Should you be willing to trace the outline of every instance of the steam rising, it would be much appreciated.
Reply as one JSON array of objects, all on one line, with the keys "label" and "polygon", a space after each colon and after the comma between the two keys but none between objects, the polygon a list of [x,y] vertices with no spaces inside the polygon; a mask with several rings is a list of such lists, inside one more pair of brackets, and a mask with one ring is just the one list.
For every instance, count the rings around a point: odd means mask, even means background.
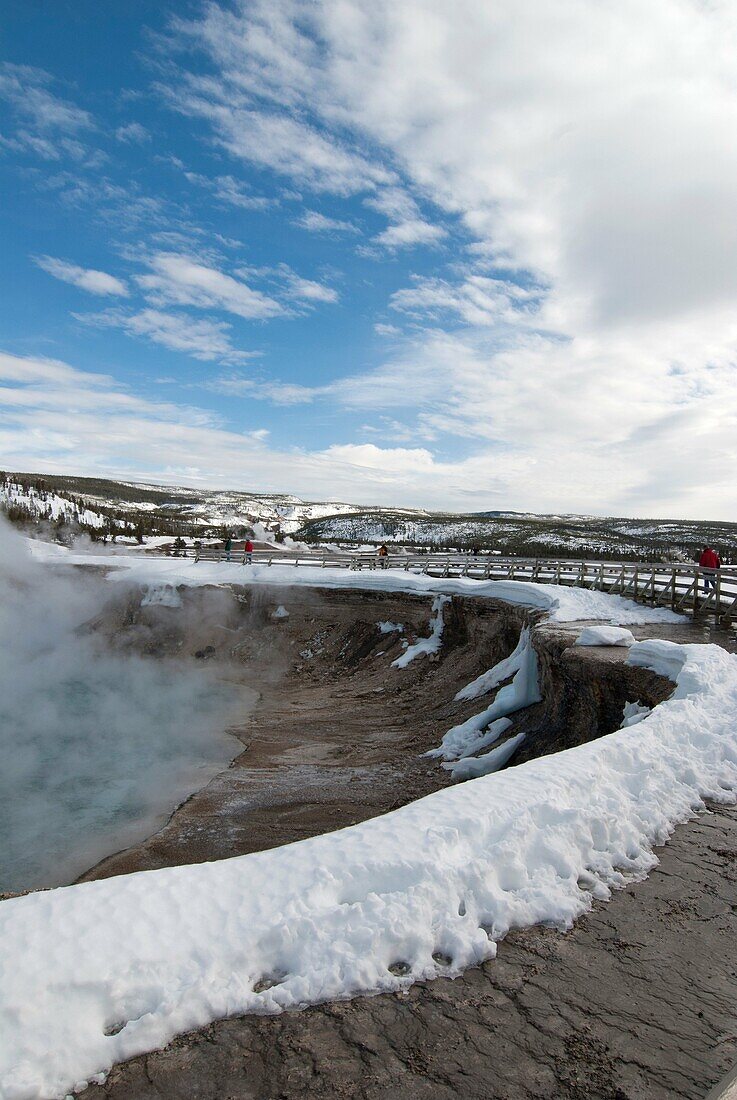
[{"label": "steam rising", "polygon": [[236,740],[221,733],[234,700],[204,667],[183,670],[181,664],[116,653],[79,626],[99,613],[108,594],[103,578],[89,579],[32,562],[23,542],[3,520],[0,524],[0,892],[65,883],[104,856],[149,833],[160,815],[201,785],[238,751]]}]

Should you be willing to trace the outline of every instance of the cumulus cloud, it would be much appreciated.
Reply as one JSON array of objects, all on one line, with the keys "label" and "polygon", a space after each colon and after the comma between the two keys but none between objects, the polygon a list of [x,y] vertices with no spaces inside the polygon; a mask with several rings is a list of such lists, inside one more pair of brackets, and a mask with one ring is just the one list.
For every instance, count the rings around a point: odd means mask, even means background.
[{"label": "cumulus cloud", "polygon": [[36,257],[34,262],[41,268],[53,277],[76,286],[90,293],[103,296],[129,296],[128,288],[124,281],[107,273],[94,269],[86,269],[74,264],[48,256]]}]

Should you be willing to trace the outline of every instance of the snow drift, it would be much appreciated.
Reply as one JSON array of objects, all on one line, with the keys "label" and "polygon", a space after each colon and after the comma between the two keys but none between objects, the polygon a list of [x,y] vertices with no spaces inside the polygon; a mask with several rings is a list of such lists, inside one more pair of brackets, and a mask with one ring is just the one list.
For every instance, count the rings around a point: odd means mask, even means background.
[{"label": "snow drift", "polygon": [[120,1061],[161,1046],[178,1033],[239,1012],[269,1013],[356,993],[405,988],[418,979],[456,973],[495,954],[497,943],[510,928],[549,921],[564,929],[591,904],[657,864],[653,848],[710,799],[734,803],[737,786],[737,658],[717,647],[648,642],[632,645],[628,660],[671,676],[677,683],[673,696],[636,724],[593,742],[448,789],[363,824],[278,849],[215,863],[141,873],[22,897],[0,903],[0,1096],[7,1100],[60,1096]]}]

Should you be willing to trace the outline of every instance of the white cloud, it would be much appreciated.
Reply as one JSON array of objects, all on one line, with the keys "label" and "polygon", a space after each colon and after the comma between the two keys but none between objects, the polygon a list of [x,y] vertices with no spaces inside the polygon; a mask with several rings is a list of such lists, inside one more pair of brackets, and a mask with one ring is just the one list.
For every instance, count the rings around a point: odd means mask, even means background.
[{"label": "white cloud", "polygon": [[124,281],[107,273],[93,269],[86,269],[74,264],[48,256],[35,257],[34,263],[53,277],[76,286],[90,293],[103,296],[129,296],[128,288]]},{"label": "white cloud", "polygon": [[12,104],[17,113],[40,131],[72,133],[93,128],[94,122],[89,112],[53,94],[47,88],[52,79],[45,71],[36,68],[4,62],[0,66],[0,95]]},{"label": "white cloud", "polygon": [[218,361],[224,363],[235,363],[242,362],[258,353],[242,351],[233,347],[230,335],[231,327],[228,323],[202,319],[197,321],[184,314],[171,314],[155,309],[145,309],[138,312],[127,312],[112,309],[95,314],[72,314],[77,320],[96,327],[118,328],[132,336],[146,338],[173,351],[179,351],[203,361]]},{"label": "white cloud", "polygon": [[288,296],[308,302],[336,303],[339,299],[338,293],[334,288],[318,282],[300,277],[286,265],[282,264],[279,269],[280,274],[286,279]]},{"label": "white cloud", "polygon": [[213,178],[189,171],[184,171],[185,178],[190,182],[209,189],[221,203],[242,209],[263,210],[275,205],[277,200],[263,196],[254,195],[245,184],[238,181],[231,175],[223,175]]},{"label": "white cloud", "polygon": [[148,299],[154,306],[187,305],[203,308],[213,308],[222,310],[246,319],[260,319],[272,317],[284,313],[284,308],[273,298],[249,287],[246,283],[201,262],[196,258],[178,253],[162,252],[150,256],[146,261],[153,273],[136,276],[136,280]]},{"label": "white cloud", "polygon": [[140,123],[133,121],[129,123],[118,127],[115,132],[115,137],[120,141],[124,143],[141,145],[151,140],[151,136],[148,130]]},{"label": "white cloud", "polygon": [[288,406],[311,403],[324,389],[309,387],[298,384],[275,381],[261,381],[236,375],[219,377],[206,385],[211,391],[231,396],[237,396],[269,401],[275,405]]},{"label": "white cloud", "polygon": [[[657,493],[658,507],[645,509],[651,515],[687,514],[709,518],[729,517],[737,506],[733,469],[737,420],[734,404],[714,403],[709,386],[698,398],[663,416],[666,400],[659,405],[648,399],[647,387],[621,383],[615,401],[638,406],[638,427],[615,443],[602,440],[600,425],[608,410],[590,405],[593,422],[588,440],[581,431],[572,438],[566,421],[578,399],[587,401],[597,386],[587,373],[586,349],[581,349],[578,386],[569,378],[562,394],[551,384],[545,391],[549,412],[544,418],[533,395],[545,366],[544,382],[556,383],[558,366],[549,346],[529,347],[529,370],[520,372],[519,360],[497,363],[497,383],[484,393],[473,390],[491,424],[488,436],[478,453],[441,458],[426,447],[377,447],[371,444],[336,444],[323,450],[277,449],[265,446],[262,425],[250,423],[240,431],[229,429],[203,410],[143,400],[102,375],[93,375],[55,361],[0,355],[0,459],[5,467],[129,477],[168,481],[185,479],[208,486],[243,487],[246,470],[248,488],[297,492],[312,499],[341,497],[347,501],[477,510],[492,506],[541,511],[553,492],[561,511],[577,511],[576,502],[588,496],[600,514],[610,501],[619,507],[636,503],[639,515]],[[439,375],[433,392],[442,394],[444,365],[464,350],[453,340],[420,363],[405,359],[394,366],[395,395],[424,384],[423,401],[428,402],[433,388],[426,383]],[[464,403],[458,408],[458,379],[442,405],[439,400],[433,417],[466,415]],[[495,442],[492,435],[512,412],[511,435],[523,427],[519,446]],[[466,347],[463,371],[469,393],[480,364]],[[700,446],[700,461],[695,464],[692,452],[679,446],[687,427]],[[529,450],[524,441],[539,431],[543,436],[543,450]],[[371,408],[368,378],[361,406]],[[725,439],[733,464],[723,465]],[[657,433],[647,430],[653,420],[660,424]],[[724,378],[712,381],[712,387],[724,386]]]},{"label": "white cloud", "polygon": [[511,281],[492,278],[476,274],[468,274],[462,282],[454,283],[443,279],[414,277],[412,285],[394,292],[389,301],[393,309],[426,319],[436,320],[453,314],[468,325],[485,326],[502,324],[521,325],[527,320],[534,321],[541,305],[542,291],[521,286]]},{"label": "white cloud", "polygon": [[207,119],[212,125],[221,144],[234,156],[258,167],[271,169],[313,190],[342,195],[351,195],[393,181],[393,173],[343,145],[339,139],[332,139],[307,123],[289,116],[253,110],[242,97],[228,88],[219,89],[209,82],[206,87],[199,87],[196,92],[177,92],[169,96],[170,106],[182,113]]},{"label": "white cloud", "polygon": [[433,470],[435,465],[432,454],[427,449],[417,448],[380,448],[371,443],[365,444],[332,445],[324,452],[326,457],[337,464],[347,463],[360,470],[384,472],[395,477],[397,470],[402,470],[406,475],[417,471],[424,472]]},{"label": "white cloud", "polygon": [[321,233],[343,233],[355,235],[360,233],[358,227],[348,221],[330,217],[313,210],[304,210],[300,216],[292,223],[310,232]]},{"label": "white cloud", "polygon": [[[583,0],[444,4],[433,1],[291,0],[283,5],[241,0],[226,12],[211,6],[187,34],[208,52],[213,68],[211,103],[234,90],[260,112],[264,128],[283,117],[380,164],[395,177],[383,185],[374,175],[368,198],[391,222],[375,246],[394,249],[426,232],[417,221],[442,232],[437,219],[420,213],[414,195],[463,224],[469,243],[464,271],[429,273],[393,295],[391,305],[427,325],[453,324],[454,334],[429,329],[379,370],[334,384],[333,397],[354,407],[415,409],[417,428],[485,442],[484,459],[464,460],[452,468],[470,478],[492,469],[510,507],[643,510],[725,515],[734,507],[734,364],[737,360],[737,148],[731,138],[737,125],[733,62],[737,41],[737,8],[723,1],[654,0],[644,7],[632,0],[609,6]],[[541,287],[525,299],[518,288]]]},{"label": "white cloud", "polygon": [[428,222],[421,215],[417,203],[407,192],[397,187],[383,188],[375,195],[364,200],[364,204],[386,216],[390,223],[388,227],[373,238],[374,243],[389,249],[396,249],[423,244],[435,244],[447,236],[447,232],[442,226]]}]

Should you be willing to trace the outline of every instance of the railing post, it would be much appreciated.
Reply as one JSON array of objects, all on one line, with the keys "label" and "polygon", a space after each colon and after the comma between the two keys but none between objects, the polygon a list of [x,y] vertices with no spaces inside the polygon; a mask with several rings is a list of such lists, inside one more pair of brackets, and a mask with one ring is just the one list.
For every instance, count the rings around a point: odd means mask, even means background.
[{"label": "railing post", "polygon": [[715,625],[718,627],[720,623],[721,611],[721,577],[720,570],[717,568],[715,582]]},{"label": "railing post", "polygon": [[700,572],[699,568],[697,566],[694,571],[693,603],[692,607],[694,618],[698,611],[698,595]]}]

